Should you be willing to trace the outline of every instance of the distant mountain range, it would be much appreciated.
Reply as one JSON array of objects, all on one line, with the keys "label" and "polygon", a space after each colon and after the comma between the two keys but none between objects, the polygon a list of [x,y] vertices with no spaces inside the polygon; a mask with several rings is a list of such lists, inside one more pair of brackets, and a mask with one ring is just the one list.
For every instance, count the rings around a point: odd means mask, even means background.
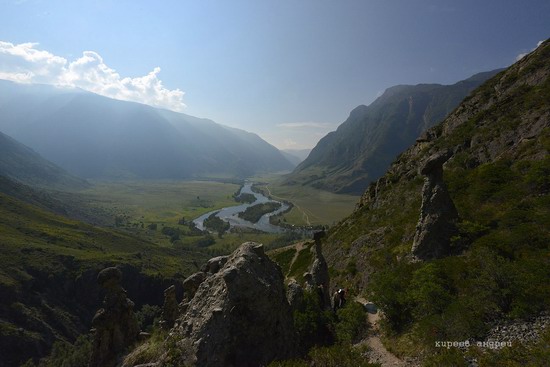
[{"label": "distant mountain range", "polygon": [[144,178],[148,179],[169,178],[175,179],[214,175],[245,177],[258,172],[269,172],[291,170],[294,165],[286,159],[280,151],[254,134],[221,125],[211,121],[131,102],[115,100],[79,90],[58,88],[44,85],[26,85],[0,80],[0,130],[21,142],[68,171],[83,178]]},{"label": "distant mountain range", "polygon": [[12,138],[0,132],[0,177],[10,178],[25,184],[44,188],[67,189],[81,188],[88,185],[86,181],[71,175],[58,166],[40,156],[40,155],[28,147],[18,142]]},{"label": "distant mountain range", "polygon": [[389,88],[376,100],[368,106],[361,105],[351,112],[349,118],[334,131],[322,138],[307,157],[286,179],[287,184],[307,185],[339,193],[362,194],[369,183],[382,176],[396,156],[412,144],[422,132],[440,122],[473,90],[501,70],[496,70],[478,74],[452,85],[429,84],[409,85],[400,85]]},{"label": "distant mountain range", "polygon": [[281,151],[286,158],[292,163],[296,166],[306,159],[309,154],[311,151],[311,149],[283,149],[285,150],[281,150]]}]

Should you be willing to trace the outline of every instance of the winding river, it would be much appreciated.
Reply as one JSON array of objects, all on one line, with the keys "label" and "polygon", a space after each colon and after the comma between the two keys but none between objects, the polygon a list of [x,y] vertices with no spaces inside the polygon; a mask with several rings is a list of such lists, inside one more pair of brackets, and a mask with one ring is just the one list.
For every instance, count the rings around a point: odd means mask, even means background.
[{"label": "winding river", "polygon": [[[282,233],[286,231],[284,228],[273,225],[269,222],[269,218],[274,215],[276,215],[288,209],[290,207],[285,203],[272,200],[261,194],[252,191],[252,182],[246,182],[240,190],[239,195],[245,193],[255,195],[256,201],[250,204],[247,203],[215,210],[202,215],[194,220],[193,221],[198,229],[204,230],[204,220],[209,217],[212,213],[218,212],[216,216],[229,223],[233,229],[233,227],[243,227],[255,229],[270,233]],[[252,223],[239,217],[238,214],[245,211],[249,207],[266,202],[276,202],[281,204],[280,208],[270,213],[264,214],[257,223]]]}]

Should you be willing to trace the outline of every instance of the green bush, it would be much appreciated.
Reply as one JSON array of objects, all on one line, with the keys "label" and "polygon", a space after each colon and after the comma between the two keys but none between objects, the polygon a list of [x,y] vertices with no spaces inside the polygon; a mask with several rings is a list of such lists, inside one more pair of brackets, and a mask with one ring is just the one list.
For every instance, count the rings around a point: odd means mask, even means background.
[{"label": "green bush", "polygon": [[456,348],[449,349],[441,349],[436,353],[428,356],[424,361],[422,367],[439,367],[443,366],[448,367],[468,367],[468,364],[460,350]]},{"label": "green bush", "polygon": [[451,285],[444,272],[440,269],[438,265],[434,263],[429,263],[414,272],[412,278],[408,292],[410,299],[414,302],[413,315],[416,319],[420,319],[424,317],[442,312],[447,305],[451,302],[452,296],[450,291]]},{"label": "green bush", "polygon": [[412,320],[412,312],[414,304],[407,292],[412,278],[412,275],[415,265],[411,264],[402,263],[393,268],[388,268],[374,274],[368,289],[369,293],[369,299],[381,309],[384,313],[387,324],[392,332],[399,332],[405,329],[409,325]]},{"label": "green bush", "polygon": [[333,341],[331,326],[333,322],[333,317],[332,312],[322,309],[320,300],[317,292],[310,292],[306,291],[304,294],[304,299],[300,308],[294,311],[293,317],[294,321],[294,325],[297,332],[299,349],[303,352],[305,352],[315,345],[327,345]]},{"label": "green bush", "polygon": [[317,347],[312,349],[309,354],[311,361],[311,365],[318,367],[379,367],[379,364],[372,364],[368,362],[368,358],[366,356],[366,350],[360,348],[354,347],[349,344],[338,344],[328,347]]},{"label": "green bush", "polygon": [[345,306],[337,311],[337,321],[335,325],[336,338],[339,343],[354,343],[359,342],[366,333],[368,324],[364,306],[357,302],[347,302]]},{"label": "green bush", "polygon": [[144,304],[141,308],[136,314],[136,317],[140,326],[140,329],[146,331],[150,332],[155,322],[160,316],[162,311],[161,307],[154,305]]},{"label": "green bush", "polygon": [[92,351],[92,343],[93,343],[91,334],[82,334],[73,344],[63,341],[58,341],[54,343],[51,352],[49,356],[40,360],[37,366],[30,360],[22,366],[31,367],[35,366],[40,367],[87,367],[91,357]]}]

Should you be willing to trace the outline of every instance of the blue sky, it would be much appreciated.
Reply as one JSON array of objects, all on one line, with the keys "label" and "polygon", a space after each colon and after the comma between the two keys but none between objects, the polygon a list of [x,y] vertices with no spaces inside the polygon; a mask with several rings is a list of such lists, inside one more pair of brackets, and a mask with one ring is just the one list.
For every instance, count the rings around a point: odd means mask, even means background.
[{"label": "blue sky", "polygon": [[257,133],[279,148],[312,148],[318,140],[345,120],[352,109],[360,104],[370,104],[385,88],[398,84],[437,83],[450,84],[479,72],[511,65],[519,55],[535,48],[538,42],[550,37],[550,1],[464,0],[460,1],[430,0],[284,0],[110,1],[0,0],[0,78],[32,82],[74,85],[106,95],[165,107]]}]

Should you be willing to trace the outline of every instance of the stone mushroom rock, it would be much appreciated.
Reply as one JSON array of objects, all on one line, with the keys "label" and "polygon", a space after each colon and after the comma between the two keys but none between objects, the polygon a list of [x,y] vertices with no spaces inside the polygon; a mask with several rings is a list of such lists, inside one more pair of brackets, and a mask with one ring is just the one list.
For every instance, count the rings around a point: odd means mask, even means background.
[{"label": "stone mushroom rock", "polygon": [[295,355],[295,337],[291,309],[286,299],[283,276],[279,266],[266,256],[262,245],[250,241],[241,245],[228,259],[219,271],[209,276],[202,282],[182,317],[178,321],[178,326],[173,329],[169,345],[177,345],[181,356],[177,363],[204,367],[255,366],[268,365],[272,360],[288,358]]},{"label": "stone mushroom rock", "polygon": [[319,292],[320,299],[322,302],[322,307],[326,308],[330,308],[330,297],[329,293],[330,285],[330,278],[327,264],[322,252],[322,248],[321,239],[326,235],[324,230],[314,233],[314,239],[315,243],[311,250],[314,255],[314,260],[309,270],[314,288]]},{"label": "stone mushroom rock", "polygon": [[110,367],[116,365],[118,356],[129,346],[133,344],[137,339],[140,331],[136,317],[133,311],[134,303],[127,296],[126,292],[120,284],[122,277],[122,273],[118,268],[113,267],[102,270],[98,275],[97,281],[100,286],[104,288],[106,292],[102,308],[97,311],[92,321],[94,336],[92,354],[88,367]]},{"label": "stone mushroom rock", "polygon": [[443,179],[443,164],[452,156],[452,152],[448,151],[444,151],[430,156],[420,169],[420,173],[426,177],[422,191],[422,203],[419,221],[417,225],[412,248],[412,253],[415,258],[421,260],[425,260],[444,257],[451,253],[451,238],[459,233],[456,224],[458,220],[458,213],[450,196]]}]

